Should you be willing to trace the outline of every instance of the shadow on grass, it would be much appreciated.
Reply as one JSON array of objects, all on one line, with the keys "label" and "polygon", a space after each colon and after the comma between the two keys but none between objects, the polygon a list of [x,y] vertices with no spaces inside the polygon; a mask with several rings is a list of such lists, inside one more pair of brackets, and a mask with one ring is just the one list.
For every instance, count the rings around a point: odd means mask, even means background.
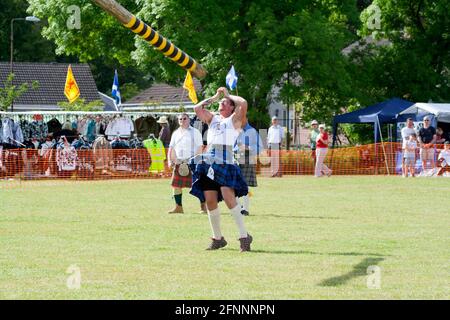
[{"label": "shadow on grass", "polygon": [[[249,254],[254,253],[259,253],[278,254],[282,254],[309,255],[313,255],[336,256],[367,256],[380,257],[384,257],[385,255],[369,253],[347,252],[336,252],[326,253],[302,250],[254,250],[252,249],[249,253]],[[225,251],[239,251],[239,250],[231,248],[226,248]]]},{"label": "shadow on grass", "polygon": [[352,271],[343,275],[326,279],[319,283],[319,286],[334,286],[332,287],[343,285],[352,279],[356,277],[367,276],[367,269],[369,266],[376,265],[385,259],[379,258],[370,257],[363,260],[358,264],[354,266]]},{"label": "shadow on grass", "polygon": [[[330,219],[332,220],[343,219],[339,217],[335,217],[317,216],[301,216],[285,215],[267,214],[255,214],[254,217],[265,217],[284,218],[288,218],[307,219]],[[252,217],[254,216],[249,215]]]}]

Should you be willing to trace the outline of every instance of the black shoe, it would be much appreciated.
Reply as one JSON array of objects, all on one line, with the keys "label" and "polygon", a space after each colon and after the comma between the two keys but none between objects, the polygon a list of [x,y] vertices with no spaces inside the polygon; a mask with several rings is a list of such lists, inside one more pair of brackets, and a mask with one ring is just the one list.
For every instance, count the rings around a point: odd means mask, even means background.
[{"label": "black shoe", "polygon": [[251,251],[251,247],[250,246],[253,240],[252,236],[249,234],[248,233],[246,238],[241,238],[239,239],[240,243],[240,251],[242,252]]},{"label": "black shoe", "polygon": [[212,238],[210,239],[212,240],[210,244],[206,249],[207,250],[216,250],[225,247],[227,245],[227,241],[223,237],[219,240]]},{"label": "black shoe", "polygon": [[247,216],[249,215],[249,212],[243,209],[242,208],[241,213],[242,215]]}]

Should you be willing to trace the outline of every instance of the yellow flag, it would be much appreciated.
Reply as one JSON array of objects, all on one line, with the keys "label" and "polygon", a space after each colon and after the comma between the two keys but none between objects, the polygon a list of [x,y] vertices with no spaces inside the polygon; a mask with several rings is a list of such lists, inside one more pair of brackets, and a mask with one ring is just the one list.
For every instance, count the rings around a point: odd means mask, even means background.
[{"label": "yellow flag", "polygon": [[67,73],[65,87],[64,92],[66,96],[70,103],[73,103],[80,95],[80,91],[77,84],[72,71],[71,65],[69,65]]},{"label": "yellow flag", "polygon": [[194,104],[197,104],[198,102],[198,101],[192,77],[190,71],[187,71],[187,73],[183,86],[188,92],[189,97]]}]

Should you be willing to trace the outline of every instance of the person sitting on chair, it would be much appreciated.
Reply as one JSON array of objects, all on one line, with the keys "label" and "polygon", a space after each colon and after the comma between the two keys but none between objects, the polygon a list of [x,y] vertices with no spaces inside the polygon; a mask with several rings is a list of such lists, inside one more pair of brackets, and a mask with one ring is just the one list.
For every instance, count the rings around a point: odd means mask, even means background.
[{"label": "person sitting on chair", "polygon": [[438,162],[439,170],[437,174],[438,176],[442,176],[444,172],[450,172],[450,142],[446,141],[444,144],[444,148],[439,154],[438,158]]}]

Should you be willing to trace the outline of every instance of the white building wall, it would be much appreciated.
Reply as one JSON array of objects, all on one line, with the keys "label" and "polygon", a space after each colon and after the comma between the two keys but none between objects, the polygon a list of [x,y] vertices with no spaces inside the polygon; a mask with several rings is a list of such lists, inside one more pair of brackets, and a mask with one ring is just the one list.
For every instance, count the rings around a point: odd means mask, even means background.
[{"label": "white building wall", "polygon": [[[268,110],[270,117],[276,116],[279,118],[279,122],[283,127],[287,127],[287,110],[286,106],[278,102],[273,102],[275,103],[270,104],[268,108]],[[292,106],[291,105],[289,112],[289,130],[293,130],[294,111]]]}]

